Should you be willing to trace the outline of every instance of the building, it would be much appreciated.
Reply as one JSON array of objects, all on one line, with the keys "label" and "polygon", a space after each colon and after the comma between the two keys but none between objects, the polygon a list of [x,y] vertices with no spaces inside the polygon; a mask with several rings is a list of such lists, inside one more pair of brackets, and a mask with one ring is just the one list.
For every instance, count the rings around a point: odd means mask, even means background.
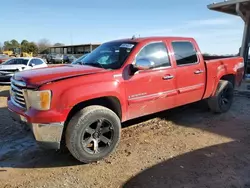
[{"label": "building", "polygon": [[92,52],[95,48],[96,48],[101,44],[80,44],[78,45],[70,45],[60,46],[56,46],[50,47],[50,53],[67,54],[74,54],[76,56],[80,56],[84,54]]},{"label": "building", "polygon": [[220,3],[215,3],[208,5],[208,8],[211,10],[219,12],[237,16],[241,17],[244,23],[244,31],[242,31],[243,35],[242,42],[240,49],[240,56],[242,56],[244,58],[245,62],[245,74],[250,74],[250,59],[249,55],[250,39],[250,0],[227,0],[229,1],[218,2]]}]

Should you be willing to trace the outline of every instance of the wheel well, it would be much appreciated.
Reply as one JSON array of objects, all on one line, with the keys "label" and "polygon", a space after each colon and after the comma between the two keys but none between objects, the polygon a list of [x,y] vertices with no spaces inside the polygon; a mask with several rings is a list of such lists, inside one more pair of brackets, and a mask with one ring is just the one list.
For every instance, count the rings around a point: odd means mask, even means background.
[{"label": "wheel well", "polygon": [[116,97],[110,96],[109,97],[105,97],[97,98],[89,100],[82,102],[81,102],[77,104],[73,107],[68,115],[66,122],[66,123],[79,111],[85,107],[92,105],[99,105],[108,108],[117,114],[117,115],[121,120],[122,116],[121,105],[119,101]]},{"label": "wheel well", "polygon": [[235,85],[235,75],[231,74],[227,74],[229,75],[224,75],[223,78],[222,76],[220,80],[226,80],[232,83],[234,87]]}]

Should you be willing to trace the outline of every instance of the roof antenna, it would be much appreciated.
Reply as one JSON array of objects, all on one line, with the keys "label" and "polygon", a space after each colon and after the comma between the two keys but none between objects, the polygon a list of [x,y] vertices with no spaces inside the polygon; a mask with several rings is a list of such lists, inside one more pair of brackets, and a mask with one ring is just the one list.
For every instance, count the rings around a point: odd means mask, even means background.
[{"label": "roof antenna", "polygon": [[132,37],[132,41],[133,40],[136,38],[134,34]]}]

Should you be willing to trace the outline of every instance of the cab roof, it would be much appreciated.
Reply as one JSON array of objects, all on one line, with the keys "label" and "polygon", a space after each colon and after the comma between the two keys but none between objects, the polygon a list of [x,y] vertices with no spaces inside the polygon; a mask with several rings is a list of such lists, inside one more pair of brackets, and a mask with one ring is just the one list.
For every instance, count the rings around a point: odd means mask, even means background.
[{"label": "cab roof", "polygon": [[168,39],[173,40],[193,40],[193,38],[187,37],[172,37],[174,36],[170,37],[172,36],[167,37],[159,36],[151,36],[153,37],[148,37],[128,38],[121,39],[110,41],[111,42],[120,42],[124,41],[129,42],[134,42],[138,43],[143,42],[155,41],[166,40],[170,40]]}]

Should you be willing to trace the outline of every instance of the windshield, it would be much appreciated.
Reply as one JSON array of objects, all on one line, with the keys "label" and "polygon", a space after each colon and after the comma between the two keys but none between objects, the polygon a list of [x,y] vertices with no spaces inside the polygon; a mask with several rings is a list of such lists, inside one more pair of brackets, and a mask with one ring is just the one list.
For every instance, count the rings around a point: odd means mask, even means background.
[{"label": "windshield", "polygon": [[29,60],[27,59],[11,59],[7,61],[1,64],[4,65],[21,65],[19,64],[27,65],[27,64]]},{"label": "windshield", "polygon": [[88,54],[85,54],[80,57],[71,63],[74,64],[83,64],[82,61],[83,63],[83,59],[90,53],[86,53]]},{"label": "windshield", "polygon": [[126,59],[136,45],[136,44],[137,43],[121,41],[123,42],[112,42],[104,43],[89,54],[82,60],[84,62],[81,64],[99,67],[107,69],[119,69],[124,63]]}]

